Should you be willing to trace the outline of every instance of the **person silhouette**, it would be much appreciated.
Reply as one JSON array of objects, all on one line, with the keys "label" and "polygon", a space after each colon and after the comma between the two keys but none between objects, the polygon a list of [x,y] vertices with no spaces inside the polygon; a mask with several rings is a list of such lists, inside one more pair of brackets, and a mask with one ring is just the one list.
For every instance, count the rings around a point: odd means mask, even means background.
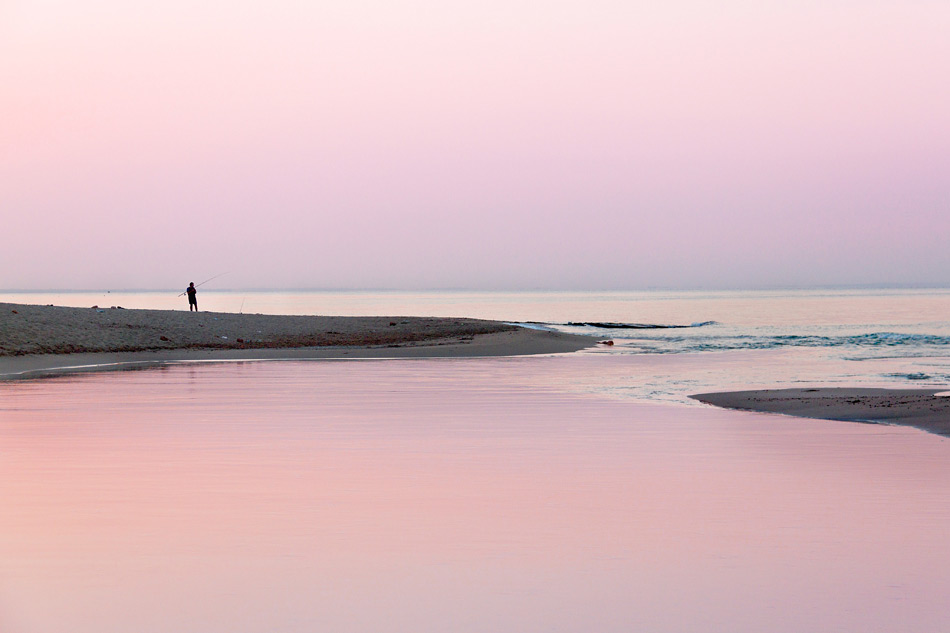
[{"label": "person silhouette", "polygon": [[197,312],[198,311],[197,302],[196,296],[197,292],[194,282],[191,282],[189,286],[185,291],[188,297],[189,307],[189,311],[193,310]]}]

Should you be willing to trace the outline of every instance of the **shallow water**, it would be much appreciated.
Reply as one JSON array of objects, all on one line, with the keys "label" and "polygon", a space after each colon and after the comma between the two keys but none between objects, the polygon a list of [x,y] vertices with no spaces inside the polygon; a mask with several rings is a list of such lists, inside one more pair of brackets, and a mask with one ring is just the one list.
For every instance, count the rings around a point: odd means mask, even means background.
[{"label": "shallow water", "polygon": [[[950,583],[950,458],[948,440],[905,428],[816,421],[641,402],[592,391],[587,384],[622,386],[648,374],[643,355],[576,355],[560,357],[458,360],[288,362],[190,365],[0,385],[0,630],[18,633],[304,631],[944,631],[950,629],[944,594]],[[697,356],[664,356],[672,375]]]}]

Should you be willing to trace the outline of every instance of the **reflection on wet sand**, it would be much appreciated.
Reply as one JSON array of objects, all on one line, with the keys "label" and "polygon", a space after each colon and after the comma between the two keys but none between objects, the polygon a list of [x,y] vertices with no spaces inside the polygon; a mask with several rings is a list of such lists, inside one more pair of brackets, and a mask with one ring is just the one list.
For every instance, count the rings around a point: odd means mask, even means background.
[{"label": "reflection on wet sand", "polygon": [[639,404],[568,392],[551,373],[577,371],[572,358],[339,363],[247,363],[83,376],[5,385],[0,412],[0,626],[25,633],[139,631],[338,631],[763,630],[938,631],[950,625],[941,596],[950,578],[950,557],[942,529],[950,518],[950,481],[946,441],[908,429],[814,422],[707,409]]}]

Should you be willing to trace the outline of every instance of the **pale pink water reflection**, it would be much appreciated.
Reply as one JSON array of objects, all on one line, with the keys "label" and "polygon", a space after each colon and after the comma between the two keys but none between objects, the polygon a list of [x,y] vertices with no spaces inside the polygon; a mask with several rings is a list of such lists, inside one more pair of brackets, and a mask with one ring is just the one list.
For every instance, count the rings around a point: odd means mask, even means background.
[{"label": "pale pink water reflection", "polygon": [[620,356],[426,361],[248,363],[190,366],[0,385],[0,628],[18,633],[142,631],[779,631],[942,631],[950,626],[943,599],[950,582],[950,553],[944,532],[950,518],[950,443],[913,430],[625,402],[571,391],[570,375],[629,360]]}]

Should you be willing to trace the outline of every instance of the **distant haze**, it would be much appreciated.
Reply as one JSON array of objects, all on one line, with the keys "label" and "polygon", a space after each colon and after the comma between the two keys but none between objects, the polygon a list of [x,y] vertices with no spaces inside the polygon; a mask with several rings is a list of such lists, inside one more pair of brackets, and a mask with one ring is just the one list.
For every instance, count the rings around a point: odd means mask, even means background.
[{"label": "distant haze", "polygon": [[518,1],[159,2],[13,0],[0,3],[0,289],[171,288],[229,271],[226,287],[572,289],[858,284],[950,284],[950,3],[944,0],[658,1]]}]

